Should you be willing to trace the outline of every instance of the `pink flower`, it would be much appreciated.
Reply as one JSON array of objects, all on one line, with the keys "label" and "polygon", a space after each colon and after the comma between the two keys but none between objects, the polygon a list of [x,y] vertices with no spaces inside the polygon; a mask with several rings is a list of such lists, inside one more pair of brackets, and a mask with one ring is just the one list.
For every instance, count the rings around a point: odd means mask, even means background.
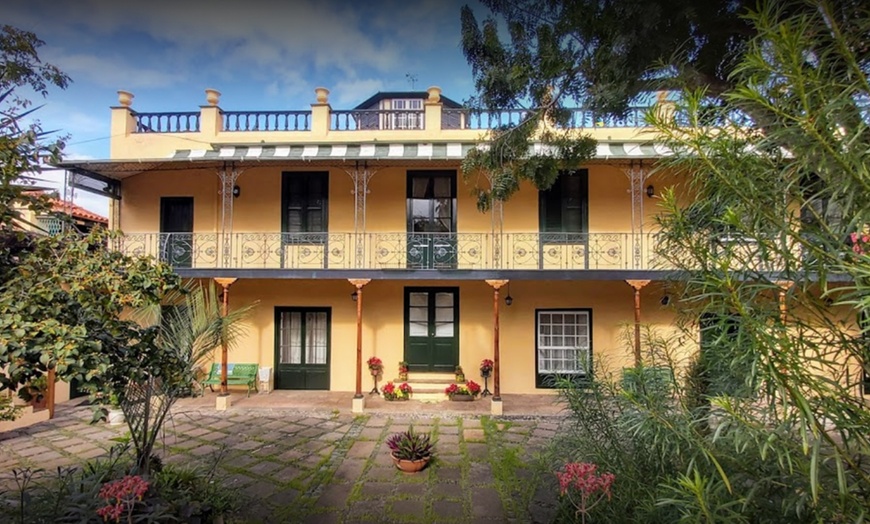
[{"label": "pink flower", "polygon": [[556,472],[560,488],[560,494],[569,498],[579,514],[583,516],[583,521],[590,510],[602,501],[604,497],[611,498],[611,487],[615,480],[615,475],[609,473],[597,474],[597,465],[590,463],[572,463],[565,464],[563,470]]}]

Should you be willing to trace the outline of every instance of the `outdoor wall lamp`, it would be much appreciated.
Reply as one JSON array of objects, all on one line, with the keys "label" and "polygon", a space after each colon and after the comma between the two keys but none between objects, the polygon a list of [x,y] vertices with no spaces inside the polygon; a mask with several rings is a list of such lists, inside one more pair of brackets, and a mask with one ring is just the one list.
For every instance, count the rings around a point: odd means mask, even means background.
[{"label": "outdoor wall lamp", "polygon": [[358,300],[358,296],[359,296],[357,291],[354,291],[350,296],[352,300],[352,301],[356,302]]},{"label": "outdoor wall lamp", "polygon": [[236,198],[240,196],[241,192],[240,186],[234,184],[232,192],[234,198],[235,197]]},{"label": "outdoor wall lamp", "polygon": [[650,185],[646,187],[646,194],[649,198],[653,198],[655,195],[655,190],[653,185]]},{"label": "outdoor wall lamp", "polygon": [[504,300],[506,305],[507,306],[511,306],[513,302],[513,299],[510,293],[510,283],[508,283],[507,295],[506,295]]}]

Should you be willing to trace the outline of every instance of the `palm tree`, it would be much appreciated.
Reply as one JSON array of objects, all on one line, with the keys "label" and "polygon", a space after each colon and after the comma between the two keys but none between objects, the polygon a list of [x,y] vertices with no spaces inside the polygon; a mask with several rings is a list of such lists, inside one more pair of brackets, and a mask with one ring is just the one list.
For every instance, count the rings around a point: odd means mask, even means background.
[{"label": "palm tree", "polygon": [[129,427],[136,452],[137,469],[142,474],[149,473],[153,447],[171,408],[177,400],[191,390],[199,369],[218,347],[233,348],[244,331],[244,323],[255,304],[242,306],[223,315],[219,294],[214,284],[206,285],[195,283],[166,298],[167,305],[144,308],[134,313],[134,318],[144,324],[153,326],[157,333],[154,341],[155,351],[161,355],[160,362],[145,381],[128,383],[120,397],[120,403]]}]

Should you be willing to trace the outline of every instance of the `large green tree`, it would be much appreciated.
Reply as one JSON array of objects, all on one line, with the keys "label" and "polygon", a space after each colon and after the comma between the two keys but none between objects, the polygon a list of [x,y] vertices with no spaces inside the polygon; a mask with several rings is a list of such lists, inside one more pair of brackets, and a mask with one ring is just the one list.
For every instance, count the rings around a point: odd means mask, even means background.
[{"label": "large green tree", "polygon": [[[673,89],[704,89],[707,105],[722,104],[721,95],[737,86],[733,74],[758,30],[746,15],[757,6],[756,0],[625,0],[604,2],[597,0],[481,0],[490,11],[482,21],[468,5],[461,12],[462,48],[474,74],[476,93],[469,104],[483,112],[522,108],[527,110],[519,122],[496,129],[490,150],[474,153],[463,168],[467,180],[478,187],[482,209],[493,199],[509,199],[523,179],[531,181],[541,190],[550,187],[560,169],[571,168],[592,154],[590,139],[576,136],[566,141],[561,133],[539,133],[542,120],[559,127],[568,125],[571,115],[565,108],[584,106],[600,116],[623,116],[631,103],[648,104],[651,91]],[[833,1],[826,14],[846,32],[857,37],[847,42],[857,60],[867,66],[870,34],[855,21],[866,11],[865,3],[859,0]],[[786,16],[818,12],[819,1],[788,2],[783,9]],[[755,123],[763,127],[769,125],[766,107],[750,107]],[[528,154],[532,140],[549,145],[546,153]],[[490,185],[480,182],[480,173],[496,180]]]},{"label": "large green tree", "polygon": [[[677,300],[682,340],[696,339],[701,328],[702,350],[691,364],[645,360],[646,364],[669,365],[677,378],[672,392],[644,392],[597,377],[592,395],[572,394],[578,428],[564,453],[595,462],[618,477],[612,506],[602,505],[600,519],[652,522],[863,522],[870,506],[870,437],[863,373],[870,371],[866,316],[870,302],[870,86],[864,35],[870,30],[870,11],[857,12],[849,21],[840,20],[832,2],[766,2],[746,16],[755,36],[748,40],[728,79],[732,87],[717,94],[721,107],[711,107],[706,89],[685,90],[676,101],[679,120],[664,112],[650,115],[659,140],[675,151],[661,166],[679,174],[686,183],[663,194],[659,258],[682,277],[671,285]],[[761,129],[747,127],[734,115],[766,113],[767,125]]]},{"label": "large green tree", "polygon": [[34,114],[35,108],[22,92],[33,92],[44,97],[50,88],[65,88],[70,79],[55,66],[41,62],[38,52],[43,43],[35,34],[3,25],[0,29],[0,369],[0,389],[14,389],[54,370],[61,379],[76,379],[96,389],[115,389],[126,381],[161,373],[162,354],[152,351],[158,332],[121,317],[124,310],[157,303],[166,292],[178,287],[178,280],[169,267],[144,258],[130,258],[109,249],[111,234],[98,230],[83,238],[73,233],[47,237],[30,231],[21,220],[22,207],[43,213],[49,210],[45,199],[27,194],[29,176],[40,172],[40,160],[47,156],[58,158],[64,142],[43,131]]}]

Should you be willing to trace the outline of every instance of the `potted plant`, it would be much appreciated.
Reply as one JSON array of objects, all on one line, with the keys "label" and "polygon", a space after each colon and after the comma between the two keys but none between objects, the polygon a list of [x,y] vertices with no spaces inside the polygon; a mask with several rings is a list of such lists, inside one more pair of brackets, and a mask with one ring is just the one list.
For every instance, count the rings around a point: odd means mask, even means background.
[{"label": "potted plant", "polygon": [[452,384],[445,389],[445,394],[448,395],[449,399],[453,401],[472,401],[481,391],[480,385],[472,381],[469,381],[465,384]]},{"label": "potted plant", "polygon": [[407,431],[392,434],[386,442],[391,451],[391,456],[397,468],[404,472],[411,473],[417,472],[423,469],[428,463],[433,456],[434,444],[432,443],[430,433],[416,433],[411,426]]},{"label": "potted plant", "polygon": [[464,383],[465,381],[465,377],[464,372],[461,366],[457,365],[455,369],[455,374],[456,382],[460,383]]},{"label": "potted plant", "polygon": [[120,405],[120,398],[118,394],[114,392],[112,392],[103,397],[107,404],[104,406],[106,422],[110,425],[123,425],[126,421],[124,413]]},{"label": "potted plant", "polygon": [[382,391],[385,399],[389,401],[400,400],[409,400],[412,393],[412,389],[410,385],[406,383],[403,383],[397,386],[393,382],[389,382],[383,386]]},{"label": "potted plant", "polygon": [[488,378],[491,374],[494,367],[494,362],[489,359],[485,359],[481,362],[480,369],[480,373],[482,378]]},{"label": "potted plant", "polygon": [[367,365],[370,371],[370,373],[373,379],[373,388],[370,394],[380,394],[377,387],[378,376],[380,376],[383,369],[383,365],[382,360],[375,356],[371,356],[367,361]]},{"label": "potted plant", "polygon": [[398,378],[402,381],[408,381],[408,366],[406,361],[399,361],[399,374]]},{"label": "potted plant", "polygon": [[47,376],[43,375],[31,380],[26,384],[19,388],[17,394],[20,399],[30,404],[35,410],[47,407],[47,398],[46,394],[48,387]]}]

